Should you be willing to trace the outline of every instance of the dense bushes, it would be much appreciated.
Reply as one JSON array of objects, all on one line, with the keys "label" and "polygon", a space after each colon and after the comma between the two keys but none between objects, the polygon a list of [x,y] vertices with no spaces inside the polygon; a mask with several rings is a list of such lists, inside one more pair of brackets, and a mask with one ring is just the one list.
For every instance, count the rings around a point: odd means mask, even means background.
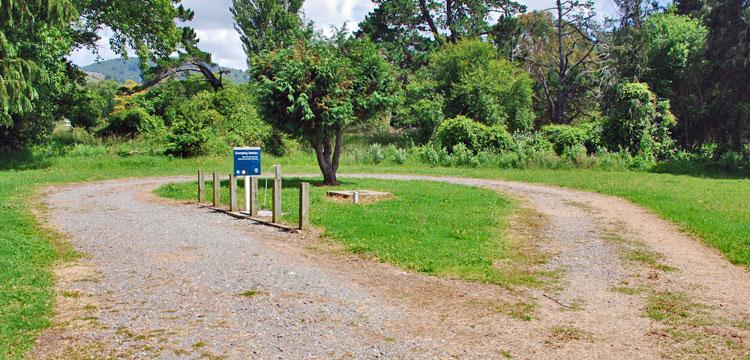
[{"label": "dense bushes", "polygon": [[485,150],[499,152],[512,148],[513,139],[504,126],[498,125],[492,126],[488,126],[463,116],[458,116],[454,118],[444,121],[435,132],[434,139],[435,144],[450,151],[457,145],[461,145],[466,149],[474,153]]},{"label": "dense bushes", "polygon": [[431,137],[432,133],[445,118],[466,117],[487,126],[499,125],[512,132],[520,132],[532,130],[534,116],[532,110],[532,80],[526,72],[507,60],[500,57],[492,46],[479,40],[468,40],[448,45],[431,55],[429,66],[414,76],[405,90],[405,100],[393,122],[394,126],[412,130],[416,142],[423,143]]},{"label": "dense bushes", "polygon": [[109,116],[109,121],[105,128],[100,132],[105,135],[124,136],[133,137],[137,135],[142,134],[151,130],[160,129],[164,127],[163,119],[150,115],[144,108],[138,108],[125,109],[114,113]]},{"label": "dense bushes", "polygon": [[554,149],[557,154],[562,154],[566,149],[583,146],[586,152],[591,153],[596,152],[600,145],[601,127],[599,124],[591,122],[575,125],[577,126],[565,125],[547,125],[541,128],[541,132],[544,136],[553,145]]},{"label": "dense bushes", "polygon": [[232,146],[263,146],[269,143],[273,134],[271,126],[260,119],[253,105],[253,97],[247,89],[242,87],[228,87],[218,92],[202,91],[189,100],[178,106],[175,112],[172,129],[167,138],[167,154],[186,156],[202,155],[208,152],[215,153],[228,153]]},{"label": "dense bushes", "polygon": [[676,123],[676,119],[669,110],[669,100],[657,100],[655,95],[645,83],[626,83],[615,86],[613,103],[603,127],[603,140],[609,149],[615,151],[626,151],[633,155],[639,154],[645,158],[665,159],[674,152],[674,142],[670,136],[670,130]]}]

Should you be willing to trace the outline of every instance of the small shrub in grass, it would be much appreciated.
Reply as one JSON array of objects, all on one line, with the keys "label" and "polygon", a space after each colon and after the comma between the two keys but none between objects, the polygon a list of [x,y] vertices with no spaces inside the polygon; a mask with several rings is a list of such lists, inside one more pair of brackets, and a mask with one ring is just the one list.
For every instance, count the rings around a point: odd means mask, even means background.
[{"label": "small shrub in grass", "polygon": [[407,157],[407,150],[396,147],[394,144],[390,144],[385,148],[384,153],[385,157],[390,160],[397,164],[405,164]]},{"label": "small shrub in grass", "polygon": [[178,117],[171,131],[167,137],[167,143],[165,153],[169,155],[182,156],[180,157],[201,155],[207,153],[207,148],[206,144],[209,137],[209,131],[201,119],[190,116],[188,117]]},{"label": "small shrub in grass", "polygon": [[434,167],[443,166],[450,166],[450,156],[446,149],[440,147],[433,144],[429,144],[420,148],[419,153],[420,158],[422,162]]},{"label": "small shrub in grass", "polygon": [[372,144],[368,149],[368,161],[374,164],[378,164],[382,163],[385,159],[385,153],[383,147],[379,144],[375,143],[377,144]]},{"label": "small shrub in grass", "polygon": [[575,164],[579,158],[586,156],[587,152],[586,147],[581,144],[576,144],[565,147],[561,155],[565,159]]},{"label": "small shrub in grass", "polygon": [[479,165],[479,162],[472,151],[471,151],[463,144],[459,143],[459,144],[453,146],[452,151],[450,156],[452,164],[457,166],[476,167]]},{"label": "small shrub in grass", "polygon": [[656,160],[652,155],[648,154],[638,154],[632,158],[630,165],[630,169],[638,171],[648,171],[652,169],[656,166]]},{"label": "small shrub in grass", "polygon": [[569,163],[565,161],[553,151],[545,151],[543,152],[534,152],[526,155],[523,164],[520,168],[537,169],[563,169],[571,167]]},{"label": "small shrub in grass", "polygon": [[[593,132],[593,125],[582,125],[578,126],[564,125],[547,125],[542,128],[542,132],[553,146],[556,153],[562,156],[565,149],[579,145],[586,147],[587,151],[592,152],[595,150],[594,145],[599,141],[593,137],[597,136]],[[592,147],[590,150],[587,145]]]},{"label": "small shrub in grass", "polygon": [[554,145],[540,132],[535,132],[533,133],[515,133],[513,136],[513,151],[519,153],[546,152],[554,150]]},{"label": "small shrub in grass", "polygon": [[95,156],[107,154],[108,151],[106,147],[99,145],[90,145],[82,144],[80,145],[76,145],[71,148],[67,153],[68,156],[77,157],[82,157]]},{"label": "small shrub in grass", "polygon": [[53,142],[59,145],[76,145],[81,144],[92,145],[97,144],[97,140],[83,128],[74,128],[58,127],[53,131],[52,138]]},{"label": "small shrub in grass", "polygon": [[610,152],[606,150],[602,150],[597,152],[595,156],[596,160],[596,168],[603,170],[618,170],[622,171],[628,169],[632,161],[632,157],[629,153],[625,152]]}]

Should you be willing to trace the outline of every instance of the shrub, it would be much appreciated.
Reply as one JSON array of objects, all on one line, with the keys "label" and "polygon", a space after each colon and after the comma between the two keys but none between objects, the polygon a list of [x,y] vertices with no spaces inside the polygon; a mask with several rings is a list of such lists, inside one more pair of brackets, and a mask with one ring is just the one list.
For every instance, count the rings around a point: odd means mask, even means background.
[{"label": "shrub", "polygon": [[118,111],[110,115],[108,125],[102,130],[102,134],[107,135],[127,136],[132,137],[147,131],[162,127],[165,127],[161,118],[151,116],[144,108],[137,107]]},{"label": "shrub", "polygon": [[402,164],[406,163],[407,153],[406,149],[401,149],[397,147],[393,144],[389,144],[384,150],[384,157],[392,161],[397,164]]},{"label": "shrub", "polygon": [[273,130],[271,126],[260,118],[254,107],[249,104],[241,104],[235,106],[232,111],[220,118],[220,121],[215,129],[216,135],[223,138],[228,147],[241,146],[264,146],[269,143],[273,134]]},{"label": "shrub", "polygon": [[609,149],[615,151],[624,150],[634,155],[643,154],[638,164],[654,163],[654,158],[661,159],[667,158],[674,150],[674,142],[670,136],[670,130],[677,122],[669,110],[669,102],[665,100],[658,100],[646,83],[624,83],[616,86],[614,90],[614,101],[603,128],[603,138]]},{"label": "shrub", "polygon": [[537,152],[548,152],[554,150],[553,144],[540,132],[535,132],[533,133],[515,133],[513,136],[513,152],[521,153],[523,154]]},{"label": "shrub", "polygon": [[96,139],[83,128],[75,128],[58,127],[53,131],[52,138],[53,142],[60,145],[76,145],[80,144],[84,145],[94,145],[97,143]]},{"label": "shrub", "polygon": [[488,150],[496,152],[501,152],[511,150],[514,146],[514,140],[508,131],[505,126],[497,125],[484,129],[484,132],[481,136],[481,150]]},{"label": "shrub", "polygon": [[435,91],[445,97],[445,114],[447,118],[463,115],[487,125],[505,125],[511,132],[531,130],[533,116],[532,108],[533,82],[528,73],[509,61],[500,57],[493,46],[480,40],[466,40],[453,44],[449,44],[432,54],[426,76],[434,83]]},{"label": "shrub", "polygon": [[479,163],[473,152],[467,148],[464,144],[460,143],[455,145],[451,148],[450,163],[457,166],[464,166],[475,167],[479,165]]},{"label": "shrub", "polygon": [[547,125],[542,127],[542,132],[547,139],[551,142],[556,153],[562,155],[564,149],[575,146],[580,145],[584,146],[588,153],[592,153],[597,150],[599,142],[599,134],[597,125],[593,123],[586,123],[575,126],[567,125]]},{"label": "shrub", "polygon": [[188,112],[197,104],[193,103],[187,103],[179,112],[171,131],[167,137],[167,142],[165,152],[169,155],[185,157],[205,154],[209,148],[207,142],[210,137],[210,130],[209,126],[218,120],[220,122],[224,118],[215,110],[197,110],[197,112]]},{"label": "shrub", "polygon": [[429,144],[420,148],[419,153],[421,161],[429,165],[434,167],[441,166],[449,166],[450,164],[448,151],[444,148],[439,147],[434,144]]},{"label": "shrub", "polygon": [[88,157],[92,156],[105,155],[107,152],[107,148],[99,145],[95,145],[79,144],[71,148],[67,153],[68,156],[79,157]]},{"label": "shrub", "polygon": [[370,146],[367,153],[369,162],[373,163],[374,164],[378,164],[382,163],[385,159],[385,156],[382,145],[376,143],[371,145]]},{"label": "shrub", "polygon": [[486,130],[486,126],[464,116],[459,116],[445,121],[440,125],[435,133],[434,138],[436,144],[443,148],[452,149],[455,145],[462,144],[469,150],[473,152],[477,152],[482,149],[482,143],[485,137]]},{"label": "shrub", "polygon": [[416,80],[406,86],[404,102],[398,109],[392,123],[394,127],[406,130],[415,143],[423,144],[429,141],[436,129],[444,121],[444,97],[440,94],[435,92],[433,87],[429,82]]},{"label": "shrub", "polygon": [[576,144],[569,146],[565,147],[561,155],[564,158],[574,163],[578,163],[578,159],[579,160],[587,155],[587,149],[581,144]]}]

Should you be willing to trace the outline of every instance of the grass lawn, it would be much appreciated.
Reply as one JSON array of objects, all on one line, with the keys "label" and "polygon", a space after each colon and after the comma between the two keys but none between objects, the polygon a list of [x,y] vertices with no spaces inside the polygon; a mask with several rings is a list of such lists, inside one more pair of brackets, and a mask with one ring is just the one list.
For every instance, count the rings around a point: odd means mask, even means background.
[{"label": "grass lawn", "polygon": [[[143,156],[124,157],[106,156],[73,158],[66,157],[15,167],[9,166],[0,159],[0,167],[12,170],[0,170],[0,358],[20,358],[32,345],[35,334],[48,325],[52,309],[52,265],[66,256],[65,247],[54,241],[57,237],[37,223],[31,213],[33,202],[28,201],[39,186],[46,185],[124,177],[193,174],[199,168],[209,171],[219,169],[230,170],[229,159],[203,158],[184,160]],[[707,244],[720,250],[734,263],[750,267],[750,180],[700,178],[696,177],[632,172],[611,172],[576,170],[523,170],[431,168],[421,164],[393,165],[356,165],[343,163],[340,172],[365,172],[406,173],[495,178],[553,184],[621,196],[631,200],[682,226],[685,230],[695,234]],[[312,156],[302,155],[281,159],[265,157],[266,173],[274,162],[283,164],[285,173],[318,173]],[[324,226],[323,219],[312,220]]]},{"label": "grass lawn", "polygon": [[[492,266],[495,261],[511,256],[504,235],[506,215],[512,210],[512,204],[494,191],[458,185],[419,181],[346,180],[337,190],[369,189],[393,193],[394,198],[370,204],[357,206],[347,201],[334,201],[326,198],[326,193],[332,187],[312,186],[310,190],[311,224],[325,229],[325,235],[344,243],[349,251],[374,256],[382,261],[390,262],[411,270],[437,275],[462,278],[504,285],[534,282],[533,275],[502,272]],[[300,179],[288,179],[283,182],[282,202],[285,215],[283,221],[289,224],[297,224],[299,187]],[[183,200],[195,200],[197,195],[196,183],[166,184],[156,191],[161,196]],[[222,204],[228,204],[228,182],[223,182]],[[244,207],[243,182],[238,180],[240,206]],[[206,191],[210,200],[214,193],[212,187]],[[263,196],[263,179],[260,183],[261,200]],[[270,189],[267,207],[270,208]],[[320,179],[305,180],[314,183]]]}]

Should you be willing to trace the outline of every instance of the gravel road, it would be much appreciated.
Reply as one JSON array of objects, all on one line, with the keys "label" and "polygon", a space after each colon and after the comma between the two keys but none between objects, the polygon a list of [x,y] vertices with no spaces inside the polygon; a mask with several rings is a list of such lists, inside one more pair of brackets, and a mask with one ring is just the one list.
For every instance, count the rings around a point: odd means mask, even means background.
[{"label": "gravel road", "polygon": [[[544,266],[560,276],[546,288],[505,288],[405,272],[393,266],[347,254],[311,235],[287,234],[192,205],[187,206],[156,198],[151,192],[161,184],[185,179],[169,178],[122,180],[66,186],[48,191],[48,222],[65,234],[84,258],[57,268],[57,313],[54,326],[40,337],[31,358],[301,358],[563,358],[661,358],[691,356],[694,346],[708,347],[706,354],[727,358],[747,358],[750,335],[750,274],[654,215],[626,201],[614,197],[547,186],[492,180],[392,175],[348,175],[398,180],[429,180],[492,188],[514,197],[546,219],[534,235],[544,249],[555,254]],[[679,291],[687,296],[709,326],[690,324],[690,330],[703,334],[700,340],[682,341],[669,334],[685,330],[682,323],[654,321],[643,314],[652,294]],[[626,255],[636,250],[658,255],[658,266],[630,260]],[[520,307],[533,314],[531,320],[513,313]],[[623,287],[634,288],[638,292],[614,291]]]}]

